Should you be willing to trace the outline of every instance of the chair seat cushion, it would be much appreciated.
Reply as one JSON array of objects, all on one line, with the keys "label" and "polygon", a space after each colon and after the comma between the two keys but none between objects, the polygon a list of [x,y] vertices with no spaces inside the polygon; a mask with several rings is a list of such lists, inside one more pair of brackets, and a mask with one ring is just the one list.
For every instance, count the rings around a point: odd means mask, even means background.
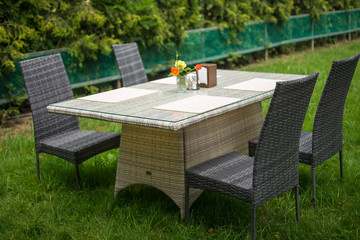
[{"label": "chair seat cushion", "polygon": [[306,164],[310,164],[311,165],[313,161],[312,144],[312,134],[311,132],[303,131],[301,133],[299,147],[299,161]]},{"label": "chair seat cushion", "polygon": [[50,137],[41,141],[40,144],[40,148],[41,152],[48,153],[62,158],[75,164],[79,164],[83,161],[95,155],[100,153],[114,148],[118,148],[120,143],[120,133],[104,132],[97,131],[79,130],[73,130],[68,132],[67,132]]},{"label": "chair seat cushion", "polygon": [[252,157],[235,152],[231,152],[193,167],[186,170],[186,180],[189,185],[189,187],[205,189],[218,192],[232,196],[250,202],[251,198],[253,174],[253,167],[254,161]]}]

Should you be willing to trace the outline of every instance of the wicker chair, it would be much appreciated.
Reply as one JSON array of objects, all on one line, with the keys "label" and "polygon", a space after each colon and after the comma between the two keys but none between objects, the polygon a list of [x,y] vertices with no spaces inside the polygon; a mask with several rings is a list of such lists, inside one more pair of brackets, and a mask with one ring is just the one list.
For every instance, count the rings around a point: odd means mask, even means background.
[{"label": "wicker chair", "polygon": [[37,172],[38,179],[40,179],[39,156],[40,153],[46,153],[54,155],[64,159],[75,165],[78,183],[80,186],[80,179],[78,165],[89,158],[93,156],[108,150],[119,147],[120,139],[120,133],[101,132],[95,131],[79,130],[79,123],[76,117],[48,113],[46,107],[50,104],[73,99],[74,97],[62,59],[60,54],[55,54],[22,61],[21,60],[20,65],[28,94],[29,99],[32,112],[34,126]]},{"label": "wicker chair", "polygon": [[136,43],[128,43],[124,44],[116,44],[112,45],[121,75],[122,79],[121,80],[122,86],[125,87],[147,82],[148,80],[139,51]]},{"label": "wicker chair", "polygon": [[[300,146],[299,144],[300,151],[299,158],[300,162],[311,165],[312,171],[312,179],[313,201],[314,206],[316,206],[316,195],[315,172],[315,168],[322,163],[337,153],[339,153],[340,159],[340,175],[343,179],[342,139],[343,114],[345,102],[352,78],[354,74],[360,54],[359,53],[354,56],[347,59],[333,61],[331,69],[326,83],[319,103],[314,121],[313,129],[313,133],[305,131],[301,131]],[[249,155],[252,156],[255,154],[255,149],[258,141],[258,137],[249,141]]]},{"label": "wicker chair", "polygon": [[189,222],[189,188],[199,188],[221,193],[243,200],[252,204],[252,235],[255,240],[256,207],[289,190],[295,187],[296,216],[297,221],[299,221],[298,202],[298,169],[299,139],[303,122],[318,74],[317,72],[303,79],[284,82],[278,82],[265,120],[260,135],[260,139],[254,158],[235,152],[231,152],[193,167],[186,170],[186,208],[185,212],[187,222]]}]

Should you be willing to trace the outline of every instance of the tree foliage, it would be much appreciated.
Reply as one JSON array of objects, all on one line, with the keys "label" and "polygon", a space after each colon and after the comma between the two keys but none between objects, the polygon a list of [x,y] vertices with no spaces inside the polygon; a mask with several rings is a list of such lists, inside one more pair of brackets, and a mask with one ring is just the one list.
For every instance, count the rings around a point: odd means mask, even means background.
[{"label": "tree foliage", "polygon": [[292,14],[310,13],[314,19],[319,18],[320,13],[324,11],[356,8],[360,7],[360,1],[356,0],[252,0],[80,0],[0,0],[0,78],[3,71],[14,71],[14,61],[22,58],[24,53],[66,47],[77,60],[80,67],[85,60],[96,60],[99,54],[109,54],[113,43],[131,42],[139,38],[143,46],[156,46],[161,47],[167,44],[180,44],[186,36],[185,30],[205,27],[216,26],[230,29],[233,36],[244,27],[245,22],[265,20],[276,23],[285,21]]}]

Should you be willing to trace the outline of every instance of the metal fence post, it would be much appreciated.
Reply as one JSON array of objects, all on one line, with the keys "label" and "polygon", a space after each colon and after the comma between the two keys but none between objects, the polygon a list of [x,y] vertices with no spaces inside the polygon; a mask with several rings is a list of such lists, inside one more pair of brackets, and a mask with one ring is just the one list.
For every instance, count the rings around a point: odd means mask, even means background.
[{"label": "metal fence post", "polygon": [[202,31],[201,34],[202,48],[202,57],[204,60],[206,56],[205,53],[205,40],[204,31]]},{"label": "metal fence post", "polygon": [[348,12],[349,24],[349,30],[348,37],[348,41],[351,41],[351,12]]},{"label": "metal fence post", "polygon": [[265,62],[268,62],[268,24],[269,23],[265,22]]}]

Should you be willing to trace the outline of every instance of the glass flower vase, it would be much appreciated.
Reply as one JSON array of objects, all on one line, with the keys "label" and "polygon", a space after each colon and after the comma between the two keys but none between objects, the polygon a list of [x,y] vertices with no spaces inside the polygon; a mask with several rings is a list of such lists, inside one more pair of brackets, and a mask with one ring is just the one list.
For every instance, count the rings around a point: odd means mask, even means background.
[{"label": "glass flower vase", "polygon": [[177,87],[178,92],[186,92],[186,75],[184,76],[177,75],[176,77],[176,81]]}]

